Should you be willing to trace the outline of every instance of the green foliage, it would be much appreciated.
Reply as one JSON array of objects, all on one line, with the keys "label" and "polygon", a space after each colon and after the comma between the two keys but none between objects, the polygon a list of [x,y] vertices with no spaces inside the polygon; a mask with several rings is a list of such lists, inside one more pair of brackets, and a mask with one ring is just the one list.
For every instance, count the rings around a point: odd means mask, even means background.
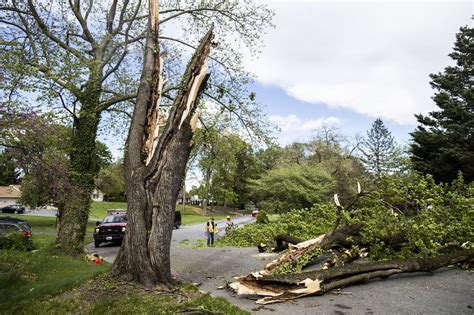
[{"label": "green foliage", "polygon": [[474,28],[465,26],[461,28],[457,35],[454,50],[449,56],[457,63],[453,66],[447,66],[442,73],[431,75],[431,85],[436,91],[433,99],[440,110],[431,112],[427,116],[415,115],[420,124],[411,135],[413,139],[411,149],[413,166],[418,171],[424,174],[432,174],[437,182],[450,182],[455,179],[458,171],[462,171],[467,182],[474,181],[474,131],[474,113],[473,109],[474,97],[472,86],[473,63],[474,57]]},{"label": "green foliage", "polygon": [[260,209],[256,217],[256,223],[259,224],[268,224],[270,221],[265,211]]},{"label": "green foliage", "polygon": [[14,250],[25,251],[29,250],[34,249],[33,243],[32,242],[21,235],[17,233],[10,233],[10,234],[3,235],[5,234],[0,235],[0,249],[3,250]]},{"label": "green foliage", "polygon": [[[376,185],[370,194],[370,198],[362,198],[353,214],[352,222],[364,222],[362,233],[364,241],[371,244],[370,257],[374,259],[397,258],[411,257],[415,253],[426,256],[439,254],[445,244],[454,243],[460,245],[467,241],[474,241],[474,207],[474,184],[466,185],[461,176],[450,185],[444,185],[436,184],[432,176],[422,176],[414,174],[407,177],[384,177]],[[388,245],[401,236],[407,236],[407,242],[397,251],[392,250]]]},{"label": "green foliage", "polygon": [[310,208],[295,210],[289,212],[281,215],[279,222],[273,222],[265,224],[249,224],[241,228],[231,230],[228,235],[222,238],[218,238],[215,243],[219,246],[255,246],[261,243],[273,242],[276,235],[281,234],[287,234],[304,239],[309,239],[324,233],[332,227],[336,220],[336,208],[331,204],[327,203],[316,205]]},{"label": "green foliage", "polygon": [[242,139],[239,135],[228,132],[224,132],[211,128],[199,130],[195,137],[195,141],[198,151],[194,153],[198,156],[197,165],[204,176],[201,188],[197,191],[202,199],[213,200],[225,205],[230,204],[237,205],[242,208],[249,199],[249,189],[248,182],[255,177],[255,157],[252,147]]},{"label": "green foliage", "polygon": [[323,202],[329,200],[330,196],[334,189],[335,184],[333,178],[326,169],[319,165],[309,166],[311,165],[291,165],[289,166],[270,170],[258,180],[254,181],[253,186],[253,200],[258,200],[258,205],[273,212],[282,213],[287,212],[292,209],[298,209],[312,206],[314,204]]},{"label": "green foliage", "polygon": [[103,167],[99,172],[95,182],[98,189],[102,191],[108,201],[118,201],[122,202],[125,201],[125,186],[124,169],[123,160],[113,163],[112,163]]},{"label": "green foliage", "polygon": [[308,265],[323,254],[324,250],[318,246],[306,252],[293,264],[284,264],[275,269],[271,274],[285,274],[300,273],[304,267]]},{"label": "green foliage", "polygon": [[19,175],[20,177],[19,167],[18,163],[15,161],[13,155],[7,150],[1,151],[2,149],[0,146],[0,186],[6,186],[14,184],[19,184]]},{"label": "green foliage", "polygon": [[[432,176],[426,175],[411,174],[407,176],[382,176],[371,186],[365,187],[362,195],[349,211],[344,211],[342,215],[346,224],[364,223],[361,232],[362,244],[370,244],[369,258],[373,260],[435,256],[441,254],[449,244],[472,244],[474,239],[474,183],[466,184],[460,173],[456,180],[449,185],[436,183]],[[251,224],[239,229],[231,230],[228,236],[217,240],[217,245],[244,246],[255,246],[260,243],[271,243],[277,234],[288,234],[304,239],[309,239],[328,232],[333,227],[336,220],[336,208],[330,204],[321,204],[309,209],[294,210],[286,214],[282,214],[279,222],[264,224]],[[298,271],[309,261],[319,254],[311,251],[295,265],[282,267],[278,272],[283,273]]]}]

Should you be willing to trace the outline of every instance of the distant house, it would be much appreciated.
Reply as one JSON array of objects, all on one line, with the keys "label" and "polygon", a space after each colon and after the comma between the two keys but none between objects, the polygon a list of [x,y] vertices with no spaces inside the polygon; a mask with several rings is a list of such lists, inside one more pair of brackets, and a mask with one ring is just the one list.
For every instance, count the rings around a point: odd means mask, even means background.
[{"label": "distant house", "polygon": [[183,196],[184,198],[185,204],[190,204],[190,197],[188,193],[186,192],[185,191],[183,195],[183,191],[180,191],[178,195],[177,202],[177,204],[183,204]]},{"label": "distant house", "polygon": [[190,203],[193,205],[200,205],[202,200],[201,199],[198,195],[192,195],[190,199]]},{"label": "distant house", "polygon": [[8,186],[0,186],[0,208],[3,207],[14,204],[18,204],[21,196],[21,186],[19,185],[10,185]]},{"label": "distant house", "polygon": [[[21,185],[10,185],[8,186],[0,186],[0,208],[7,206],[7,205],[18,204],[21,196]],[[101,202],[103,201],[104,195],[101,191],[95,188],[91,195],[91,199],[94,201]]]},{"label": "distant house", "polygon": [[104,198],[104,195],[99,189],[95,188],[92,193],[91,195],[91,199],[96,202],[102,202]]}]

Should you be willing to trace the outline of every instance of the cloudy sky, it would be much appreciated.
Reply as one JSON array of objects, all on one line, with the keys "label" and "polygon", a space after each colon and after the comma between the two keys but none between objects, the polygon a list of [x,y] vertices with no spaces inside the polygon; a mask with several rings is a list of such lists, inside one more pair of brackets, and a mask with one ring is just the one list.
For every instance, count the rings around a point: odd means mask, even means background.
[{"label": "cloudy sky", "polygon": [[265,1],[276,13],[274,20],[275,28],[270,30],[264,37],[265,46],[259,58],[246,58],[247,68],[256,75],[257,79],[253,87],[260,102],[266,105],[265,111],[271,121],[279,125],[282,131],[278,136],[282,145],[296,140],[303,141],[313,136],[322,125],[337,127],[341,133],[349,137],[357,133],[364,134],[376,117],[381,117],[400,143],[406,143],[416,124],[414,113],[425,113],[437,109],[431,99],[433,92],[429,84],[429,74],[440,71],[453,61],[447,56],[452,50],[455,35],[461,26],[472,24],[473,9],[471,1],[276,1]]}]

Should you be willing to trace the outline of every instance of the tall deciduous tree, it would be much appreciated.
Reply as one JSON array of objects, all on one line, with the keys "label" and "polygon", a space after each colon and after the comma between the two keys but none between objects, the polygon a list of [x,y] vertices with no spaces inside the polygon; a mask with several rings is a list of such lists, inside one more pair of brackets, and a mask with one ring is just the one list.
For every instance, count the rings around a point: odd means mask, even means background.
[{"label": "tall deciduous tree", "polygon": [[97,177],[96,182],[97,188],[105,194],[106,200],[111,201],[125,201],[125,191],[124,164],[123,159],[116,162],[106,166],[101,169]]},{"label": "tall deciduous tree", "polygon": [[373,173],[377,176],[395,169],[394,160],[396,152],[396,144],[390,131],[385,126],[382,120],[379,118],[373,122],[371,129],[367,132],[367,136],[361,143],[359,147],[361,154],[361,159],[367,170]]},{"label": "tall deciduous tree", "polygon": [[[81,252],[90,206],[90,196],[98,170],[92,158],[96,149],[96,139],[102,118],[117,112],[125,113],[125,118],[131,111],[127,103],[136,101],[141,64],[143,60],[142,45],[146,37],[146,24],[147,18],[146,1],[137,0],[82,1],[78,0],[58,1],[34,0],[20,1],[14,0],[0,7],[0,22],[2,29],[0,36],[0,59],[2,79],[2,96],[10,101],[24,97],[20,90],[41,95],[41,100],[71,116],[73,131],[69,155],[70,181],[77,193],[67,198],[58,236],[58,245],[66,252]],[[258,109],[253,99],[240,97],[248,94],[245,85],[249,78],[248,73],[242,69],[240,50],[227,47],[238,37],[246,47],[257,50],[260,42],[259,35],[269,23],[273,14],[264,5],[235,1],[168,1],[160,12],[162,26],[170,25],[170,34],[182,28],[182,37],[167,36],[165,27],[161,29],[160,37],[165,42],[171,61],[166,69],[167,83],[161,91],[170,106],[179,95],[179,74],[181,68],[179,56],[184,47],[195,49],[199,40],[213,22],[219,25],[216,31],[221,38],[221,45],[212,56],[216,73],[204,96],[211,99],[233,114],[235,118],[255,127],[259,126]]]},{"label": "tall deciduous tree", "polygon": [[335,182],[330,173],[321,166],[311,165],[302,165],[295,164],[270,170],[259,179],[255,181],[252,186],[252,197],[253,201],[266,210],[283,213],[295,209],[307,208],[312,206],[317,203],[328,201],[334,190],[335,186]]},{"label": "tall deciduous tree", "polygon": [[148,27],[143,70],[126,147],[125,164],[126,189],[128,204],[128,220],[126,236],[111,271],[113,275],[130,281],[139,281],[148,288],[158,284],[168,284],[171,280],[170,257],[170,245],[177,198],[184,176],[186,166],[192,147],[192,139],[197,121],[196,109],[199,97],[205,86],[209,75],[207,63],[214,35],[211,28],[202,39],[187,67],[180,84],[178,93],[170,112],[165,126],[159,127],[160,118],[158,114],[163,83],[162,71],[164,62],[160,54],[158,4],[156,0],[149,0]]},{"label": "tall deciduous tree", "polygon": [[458,171],[462,171],[466,181],[470,182],[474,180],[474,92],[473,85],[474,71],[473,67],[474,59],[474,29],[470,27],[462,27],[457,35],[454,50],[449,56],[457,63],[453,66],[445,67],[444,72],[430,75],[432,88],[436,90],[433,100],[440,110],[431,112],[427,115],[415,115],[420,124],[415,131],[411,134],[413,142],[411,146],[411,158],[414,168],[418,171],[425,174],[432,174],[437,181],[450,182],[456,178]]}]

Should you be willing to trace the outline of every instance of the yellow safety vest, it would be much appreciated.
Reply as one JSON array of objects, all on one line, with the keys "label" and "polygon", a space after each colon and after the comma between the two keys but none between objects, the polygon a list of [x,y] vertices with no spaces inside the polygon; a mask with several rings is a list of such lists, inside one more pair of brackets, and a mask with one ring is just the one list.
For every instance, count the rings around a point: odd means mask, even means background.
[{"label": "yellow safety vest", "polygon": [[215,223],[211,221],[208,221],[207,224],[207,228],[208,232],[209,232],[213,233],[215,228]]}]

